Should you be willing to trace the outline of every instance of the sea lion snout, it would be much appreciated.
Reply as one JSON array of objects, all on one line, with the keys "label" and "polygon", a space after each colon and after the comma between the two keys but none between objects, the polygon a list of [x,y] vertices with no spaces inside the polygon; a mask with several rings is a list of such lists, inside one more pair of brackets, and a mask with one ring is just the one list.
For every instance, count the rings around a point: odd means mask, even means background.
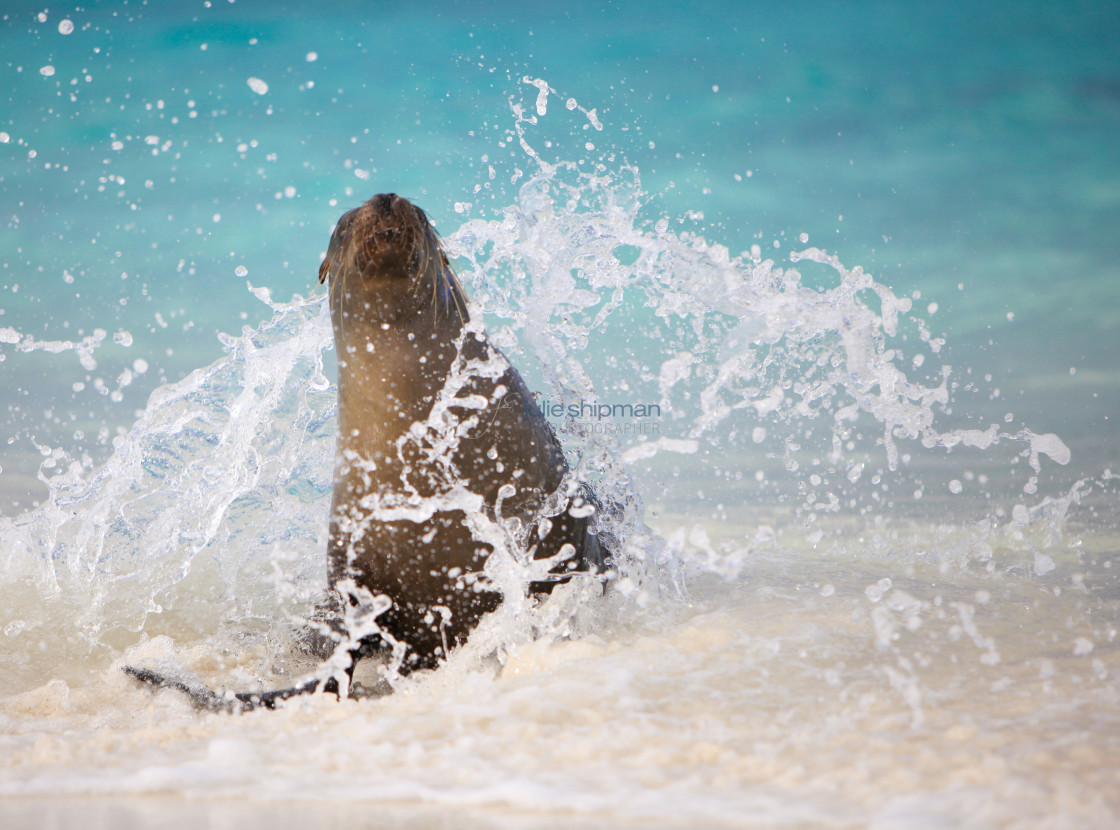
[{"label": "sea lion snout", "polygon": [[355,273],[366,279],[410,280],[418,275],[420,258],[418,254],[426,219],[422,219],[418,210],[408,200],[393,193],[382,193],[374,196],[361,206],[347,214],[339,224],[342,261],[352,264]]}]

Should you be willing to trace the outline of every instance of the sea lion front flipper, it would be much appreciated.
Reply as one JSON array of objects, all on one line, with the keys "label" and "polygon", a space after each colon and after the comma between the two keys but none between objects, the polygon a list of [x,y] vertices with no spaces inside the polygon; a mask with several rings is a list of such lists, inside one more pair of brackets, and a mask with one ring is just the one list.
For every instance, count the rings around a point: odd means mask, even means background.
[{"label": "sea lion front flipper", "polygon": [[146,669],[130,666],[124,666],[123,671],[145,685],[154,690],[171,689],[184,693],[197,709],[214,712],[239,711],[243,708],[235,698],[231,699],[217,693],[204,686],[195,686],[178,679]]},{"label": "sea lion front flipper", "polygon": [[184,693],[197,710],[215,712],[245,712],[259,707],[274,709],[277,703],[299,695],[313,693],[320,690],[339,695],[339,685],[333,676],[323,680],[316,678],[300,686],[265,692],[245,692],[228,695],[219,694],[204,686],[198,686],[146,669],[126,665],[122,671],[154,690],[171,689]]},{"label": "sea lion front flipper", "polygon": [[283,701],[295,696],[314,693],[321,690],[339,697],[339,686],[334,677],[329,677],[324,681],[316,678],[300,686],[286,689],[261,692],[235,693],[234,698],[241,704],[241,711],[247,711],[260,706],[271,710],[275,708],[277,702]]}]

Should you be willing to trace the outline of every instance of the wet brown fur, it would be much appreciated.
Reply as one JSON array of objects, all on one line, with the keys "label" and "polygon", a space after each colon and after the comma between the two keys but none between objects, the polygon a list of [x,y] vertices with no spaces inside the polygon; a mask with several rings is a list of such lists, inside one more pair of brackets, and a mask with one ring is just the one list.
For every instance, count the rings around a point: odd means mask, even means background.
[{"label": "wet brown fur", "polygon": [[[461,333],[468,320],[465,296],[426,213],[402,197],[382,193],[340,217],[319,274],[320,283],[327,281],[339,366],[339,441],[332,502],[328,556],[331,586],[349,578],[374,594],[388,595],[394,606],[377,618],[381,630],[408,647],[402,671],[434,667],[502,600],[481,574],[492,546],[474,539],[462,509],[440,509],[430,515],[386,520],[376,507],[412,505],[461,487],[481,497],[482,511],[493,520],[503,484],[514,488],[501,501],[502,516],[520,518],[525,529],[520,543],[537,558],[559,555],[568,543],[576,552],[560,570],[602,568],[604,556],[585,518],[571,517],[567,507],[590,497],[586,489],[573,486],[542,532],[534,528],[543,504],[563,482],[568,467],[550,425],[536,409],[520,375],[480,331]],[[489,403],[482,411],[452,407],[460,421],[458,443],[450,457],[433,458],[429,444],[408,432],[415,422],[426,422],[450,372],[464,360],[501,360],[506,368],[499,378],[473,377],[458,396],[484,396]],[[533,584],[535,590],[549,590],[552,582]]]}]

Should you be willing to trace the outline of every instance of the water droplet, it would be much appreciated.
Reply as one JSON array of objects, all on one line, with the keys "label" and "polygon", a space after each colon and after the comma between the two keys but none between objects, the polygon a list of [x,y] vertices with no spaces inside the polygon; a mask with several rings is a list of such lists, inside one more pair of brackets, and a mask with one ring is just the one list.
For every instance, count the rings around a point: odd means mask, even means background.
[{"label": "water droplet", "polygon": [[873,585],[867,587],[864,592],[868,599],[874,602],[878,602],[883,596],[892,586],[892,580],[888,577],[884,577]]}]

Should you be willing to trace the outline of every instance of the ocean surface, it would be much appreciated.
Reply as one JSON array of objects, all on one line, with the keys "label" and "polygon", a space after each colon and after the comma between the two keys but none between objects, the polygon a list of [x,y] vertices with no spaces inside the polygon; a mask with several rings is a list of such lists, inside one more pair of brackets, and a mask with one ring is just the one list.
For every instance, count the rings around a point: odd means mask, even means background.
[{"label": "ocean surface", "polygon": [[[0,823],[5,827],[301,827],[326,821],[362,827],[1111,828],[1120,819],[1120,14],[1107,2],[907,4],[361,3],[329,8],[264,1],[9,3],[0,12]],[[295,698],[273,713],[199,714],[176,692],[149,693],[120,670],[142,664],[231,691],[279,687],[313,669],[294,647],[300,621],[322,597],[335,425],[335,356],[318,268],[337,217],[374,194],[393,191],[413,199],[434,219],[478,316],[542,400],[574,467],[614,509],[603,517],[620,573],[607,593],[578,584],[537,606],[514,594],[438,672],[391,679],[393,695],[353,700]]]}]

